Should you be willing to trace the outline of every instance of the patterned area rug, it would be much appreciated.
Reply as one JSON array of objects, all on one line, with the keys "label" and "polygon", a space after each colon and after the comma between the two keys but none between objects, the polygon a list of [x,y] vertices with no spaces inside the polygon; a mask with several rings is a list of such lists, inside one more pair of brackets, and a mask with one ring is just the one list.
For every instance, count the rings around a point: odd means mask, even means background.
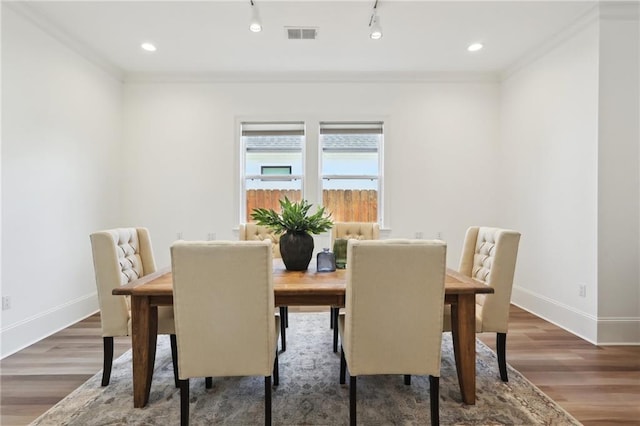
[{"label": "patterned area rug", "polygon": [[[348,385],[339,385],[339,354],[332,353],[332,332],[329,328],[329,313],[291,313],[289,321],[286,352],[280,354],[280,386],[273,389],[273,423],[283,425],[348,425]],[[500,381],[495,354],[481,342],[477,340],[477,403],[473,406],[462,404],[449,332],[443,335],[443,351],[440,384],[440,424],[470,425],[580,425],[577,421],[515,370],[509,366],[509,383]],[[143,409],[134,409],[132,395],[131,351],[114,361],[110,386],[100,387],[100,372],[35,421],[31,425],[179,425],[180,400],[179,390],[174,387],[168,336],[160,336],[149,404]],[[403,376],[363,376],[358,379],[358,422],[365,425],[430,425],[428,377],[414,376],[410,386],[403,385]],[[264,379],[260,377],[214,378],[214,388],[205,390],[204,379],[191,379],[191,425],[256,425],[264,423]]]}]

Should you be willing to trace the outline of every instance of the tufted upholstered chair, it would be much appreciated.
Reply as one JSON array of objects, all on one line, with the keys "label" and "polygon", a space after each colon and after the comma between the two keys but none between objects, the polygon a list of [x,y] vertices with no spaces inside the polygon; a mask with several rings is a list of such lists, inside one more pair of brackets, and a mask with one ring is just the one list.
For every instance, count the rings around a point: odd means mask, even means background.
[{"label": "tufted upholstered chair", "polygon": [[178,241],[171,246],[174,305],[177,338],[181,402],[181,425],[187,425],[189,421],[189,379],[194,377],[245,376],[265,376],[265,424],[271,424],[271,376],[273,371],[274,386],[278,384],[277,338],[279,317],[275,315],[273,279],[272,250],[270,241],[243,241],[239,242],[223,241],[192,242]]},{"label": "tufted upholstered chair", "polygon": [[440,241],[416,240],[399,240],[365,241],[350,240],[348,244],[347,261],[346,305],[338,320],[342,346],[341,354],[340,383],[345,384],[346,367],[350,376],[350,425],[356,425],[356,377],[362,375],[405,374],[405,384],[410,384],[411,375],[429,375],[430,387],[431,422],[437,425],[439,421],[439,381],[440,371],[446,252],[446,244]]},{"label": "tufted upholstered chair", "polygon": [[280,234],[275,234],[274,231],[264,226],[253,223],[244,223],[239,225],[239,240],[244,241],[253,241],[251,240],[262,241],[268,239],[272,241],[272,250],[274,258],[281,258],[279,247]]},{"label": "tufted upholstered chair", "polygon": [[[460,273],[482,282],[494,288],[494,294],[477,294],[476,299],[476,332],[497,332],[497,352],[500,375],[503,382],[508,382],[506,363],[506,335],[508,331],[508,323],[513,280],[520,237],[520,233],[510,230],[488,227],[479,227],[475,226],[469,228],[466,233],[459,269]],[[451,331],[451,311],[449,305],[445,308],[444,323],[444,331]]]},{"label": "tufted upholstered chair", "polygon": [[[272,248],[273,258],[281,258],[279,247],[280,234],[277,234],[272,230],[265,226],[254,224],[256,223],[246,223],[240,224],[239,231],[239,240],[244,241],[258,241],[271,240],[272,244]],[[280,306],[280,315],[282,320],[281,325],[281,336],[280,334],[282,352],[286,351],[286,335],[285,328],[288,327],[288,306]]]},{"label": "tufted upholstered chair", "polygon": [[[128,297],[111,295],[113,289],[156,271],[156,267],[149,233],[146,228],[119,228],[91,233],[90,238],[92,246],[93,259],[101,317],[102,332],[104,347],[104,364],[102,380],[102,386],[107,386],[109,382],[113,358],[113,336],[128,336],[131,332],[131,315]],[[178,387],[175,331],[173,313],[173,307],[158,307],[158,334],[170,334],[175,383]]]},{"label": "tufted upholstered chair", "polygon": [[334,222],[331,234],[331,247],[333,247],[336,238],[364,240],[379,240],[379,224],[374,222]]},{"label": "tufted upholstered chair", "polygon": [[[363,240],[379,240],[379,224],[372,222],[334,222],[331,234],[331,247],[333,247],[336,239],[340,238],[350,240],[350,239]],[[338,352],[338,330],[334,326],[335,321],[338,316],[339,308],[335,307],[331,307],[331,320],[330,327],[334,329],[333,342],[333,351]]]}]

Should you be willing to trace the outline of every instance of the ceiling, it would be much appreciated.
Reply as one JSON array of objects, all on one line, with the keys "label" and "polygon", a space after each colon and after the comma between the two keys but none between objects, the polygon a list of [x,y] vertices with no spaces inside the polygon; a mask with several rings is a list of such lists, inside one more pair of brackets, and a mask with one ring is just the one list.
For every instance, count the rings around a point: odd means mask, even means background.
[{"label": "ceiling", "polygon": [[[368,26],[374,1],[281,1],[253,0],[259,10],[264,30],[257,34],[248,30],[251,13],[250,0],[226,1],[41,1],[17,2],[16,7],[40,25],[121,74],[172,73],[355,73],[502,72],[523,56],[582,18],[594,8],[595,2],[567,1],[494,1],[415,1],[379,0],[377,8],[384,34],[381,40],[370,40]],[[310,26],[319,28],[317,40],[287,40],[286,26]],[[483,42],[485,49],[470,54],[466,49],[471,42]],[[151,41],[158,47],[155,53],[141,51],[140,43]]]}]

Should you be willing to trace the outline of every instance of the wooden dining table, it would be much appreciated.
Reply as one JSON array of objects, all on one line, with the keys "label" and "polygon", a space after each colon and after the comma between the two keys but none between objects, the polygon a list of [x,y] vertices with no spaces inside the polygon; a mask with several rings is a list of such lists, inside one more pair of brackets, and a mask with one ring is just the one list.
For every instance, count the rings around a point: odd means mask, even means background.
[{"label": "wooden dining table", "polygon": [[[112,294],[130,296],[131,302],[134,408],[144,407],[148,403],[154,367],[157,338],[157,306],[173,306],[173,286],[171,269],[165,268],[124,285],[113,290]],[[448,268],[445,280],[445,304],[451,304],[453,344],[458,378],[462,399],[467,404],[475,404],[476,372],[475,331],[475,302],[476,294],[493,293],[493,288]],[[275,300],[275,306],[320,306],[345,307],[346,270],[337,270],[333,272],[316,272],[314,264],[306,271],[287,271],[280,259],[274,259],[273,276]]]}]

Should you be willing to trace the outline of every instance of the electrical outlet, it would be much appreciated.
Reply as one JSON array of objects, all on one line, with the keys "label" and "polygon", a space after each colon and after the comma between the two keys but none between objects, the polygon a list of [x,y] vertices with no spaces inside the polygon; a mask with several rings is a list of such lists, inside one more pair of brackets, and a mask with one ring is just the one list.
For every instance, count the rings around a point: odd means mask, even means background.
[{"label": "electrical outlet", "polygon": [[11,309],[11,300],[9,296],[2,296],[2,309],[3,311]]},{"label": "electrical outlet", "polygon": [[583,298],[587,297],[586,296],[586,284],[579,284],[579,296]]},{"label": "electrical outlet", "polygon": [[422,239],[423,237],[423,232],[416,232],[415,235],[415,239]]},{"label": "electrical outlet", "polygon": [[183,238],[183,233],[181,232],[177,232],[176,236],[177,238],[177,240],[182,240]]},{"label": "electrical outlet", "polygon": [[207,234],[207,240],[210,241],[216,240],[216,233],[212,232]]},{"label": "electrical outlet", "polygon": [[436,234],[436,239],[438,240],[442,240],[442,231],[438,231]]}]

